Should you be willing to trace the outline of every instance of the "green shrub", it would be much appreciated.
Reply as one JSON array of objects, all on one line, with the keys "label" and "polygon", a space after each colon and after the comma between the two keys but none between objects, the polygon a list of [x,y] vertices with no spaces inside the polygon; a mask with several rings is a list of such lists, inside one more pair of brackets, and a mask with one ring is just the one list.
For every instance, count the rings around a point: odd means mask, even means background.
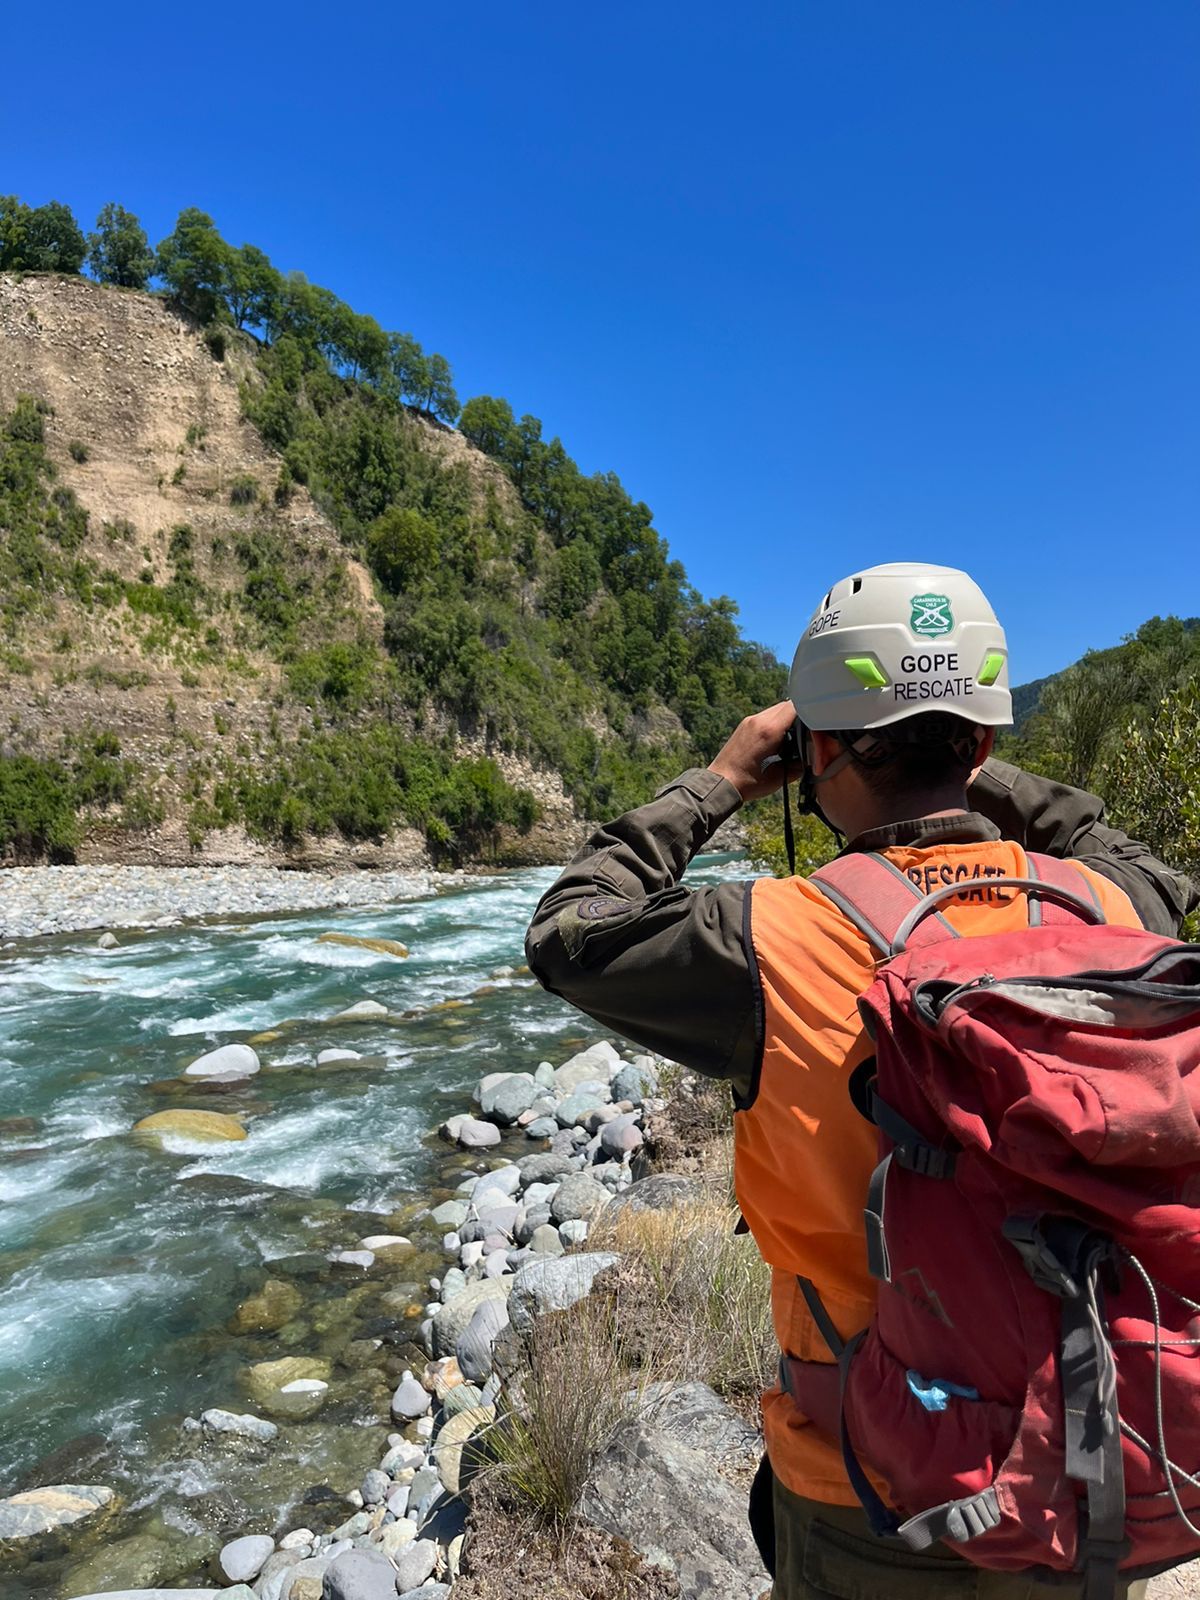
[{"label": "green shrub", "polygon": [[29,756],[0,756],[0,851],[13,854],[19,860],[37,859],[44,855],[58,861],[72,859],[78,836],[75,793],[71,774],[61,762]]},{"label": "green shrub", "polygon": [[229,499],[231,504],[235,506],[244,506],[254,504],[258,497],[259,488],[257,480],[250,474],[238,474],[231,482],[229,490]]},{"label": "green shrub", "polygon": [[77,439],[72,439],[68,446],[69,453],[74,461],[80,464],[86,463],[90,458],[90,453],[86,444]]}]

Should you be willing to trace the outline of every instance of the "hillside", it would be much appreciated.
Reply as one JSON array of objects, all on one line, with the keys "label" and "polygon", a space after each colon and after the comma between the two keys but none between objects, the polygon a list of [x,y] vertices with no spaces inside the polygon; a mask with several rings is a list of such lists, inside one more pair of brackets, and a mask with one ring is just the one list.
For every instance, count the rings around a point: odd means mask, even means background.
[{"label": "hillside", "polygon": [[[610,802],[633,800],[701,749],[696,726],[710,707],[722,721],[778,668],[739,638],[727,601],[704,609],[651,531],[654,561],[615,595],[614,566],[576,540],[558,544],[507,469],[451,427],[367,386],[287,337],[270,345],[232,327],[204,326],[162,298],[69,275],[0,275],[0,687],[11,707],[0,746],[0,852],[84,860],[402,864],[433,859],[559,860],[581,835],[583,819]],[[644,600],[646,636],[657,643],[654,593],[666,571],[691,610],[680,611],[679,654],[705,657],[722,679],[720,697],[690,672],[691,732],[664,700],[652,662],[647,681],[632,682],[629,617]]]}]

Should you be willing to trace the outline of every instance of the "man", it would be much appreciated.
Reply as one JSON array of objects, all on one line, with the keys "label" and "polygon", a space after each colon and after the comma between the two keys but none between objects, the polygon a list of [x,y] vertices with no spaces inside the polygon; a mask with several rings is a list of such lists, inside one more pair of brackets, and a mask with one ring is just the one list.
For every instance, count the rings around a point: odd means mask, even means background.
[{"label": "man", "polygon": [[[866,1260],[862,1207],[875,1157],[875,1133],[850,1106],[847,1079],[867,1051],[855,1002],[873,977],[878,954],[855,922],[813,882],[792,878],[689,891],[679,884],[689,860],[740,805],[798,780],[810,806],[850,840],[846,850],[879,852],[922,894],[943,885],[964,884],[940,909],[959,934],[999,933],[1028,925],[1030,906],[1024,894],[991,881],[1028,875],[1025,850],[1071,859],[1109,921],[1173,934],[1198,897],[1192,884],[1105,822],[1100,800],[990,759],[996,728],[1011,722],[1006,640],[986,599],[966,573],[898,563],[857,573],[827,592],[797,649],[786,701],[744,720],[708,769],[685,772],[648,804],[601,828],[540,903],[526,940],[530,966],[542,984],[607,1026],[700,1072],[730,1081],[735,1103],[735,1183],[743,1213],[773,1274],[772,1310],[781,1349],[804,1362],[829,1358],[796,1280],[810,1280],[843,1339],[867,1325],[876,1299]],[[872,1536],[843,1466],[839,1446],[776,1387],[763,1396],[764,1429],[773,1478],[775,1600],[830,1595],[866,1600],[1014,1600],[1082,1592],[1078,1585],[1045,1586],[1022,1574],[983,1572],[940,1544],[922,1555]],[[788,763],[774,760],[795,728]]]}]

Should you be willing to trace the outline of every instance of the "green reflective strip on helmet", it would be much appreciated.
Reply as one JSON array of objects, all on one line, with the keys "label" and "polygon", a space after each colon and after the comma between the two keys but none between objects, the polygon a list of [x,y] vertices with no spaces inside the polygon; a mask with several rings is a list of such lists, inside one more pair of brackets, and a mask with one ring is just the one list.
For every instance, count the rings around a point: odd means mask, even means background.
[{"label": "green reflective strip on helmet", "polygon": [[874,689],[887,687],[890,680],[873,658],[869,657],[845,658],[844,664],[865,687]]},{"label": "green reflective strip on helmet", "polygon": [[996,681],[1005,663],[1005,655],[998,652],[989,652],[986,656],[983,664],[977,675],[977,683],[983,686],[989,686]]}]

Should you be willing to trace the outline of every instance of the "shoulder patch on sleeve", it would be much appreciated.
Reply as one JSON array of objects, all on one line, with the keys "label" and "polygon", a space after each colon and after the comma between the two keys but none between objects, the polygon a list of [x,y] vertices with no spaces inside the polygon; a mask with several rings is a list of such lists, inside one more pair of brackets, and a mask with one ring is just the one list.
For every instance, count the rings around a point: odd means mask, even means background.
[{"label": "shoulder patch on sleeve", "polygon": [[592,921],[621,915],[632,909],[632,904],[629,900],[621,898],[596,896],[588,899],[580,903],[577,908],[578,917],[584,921]]}]

